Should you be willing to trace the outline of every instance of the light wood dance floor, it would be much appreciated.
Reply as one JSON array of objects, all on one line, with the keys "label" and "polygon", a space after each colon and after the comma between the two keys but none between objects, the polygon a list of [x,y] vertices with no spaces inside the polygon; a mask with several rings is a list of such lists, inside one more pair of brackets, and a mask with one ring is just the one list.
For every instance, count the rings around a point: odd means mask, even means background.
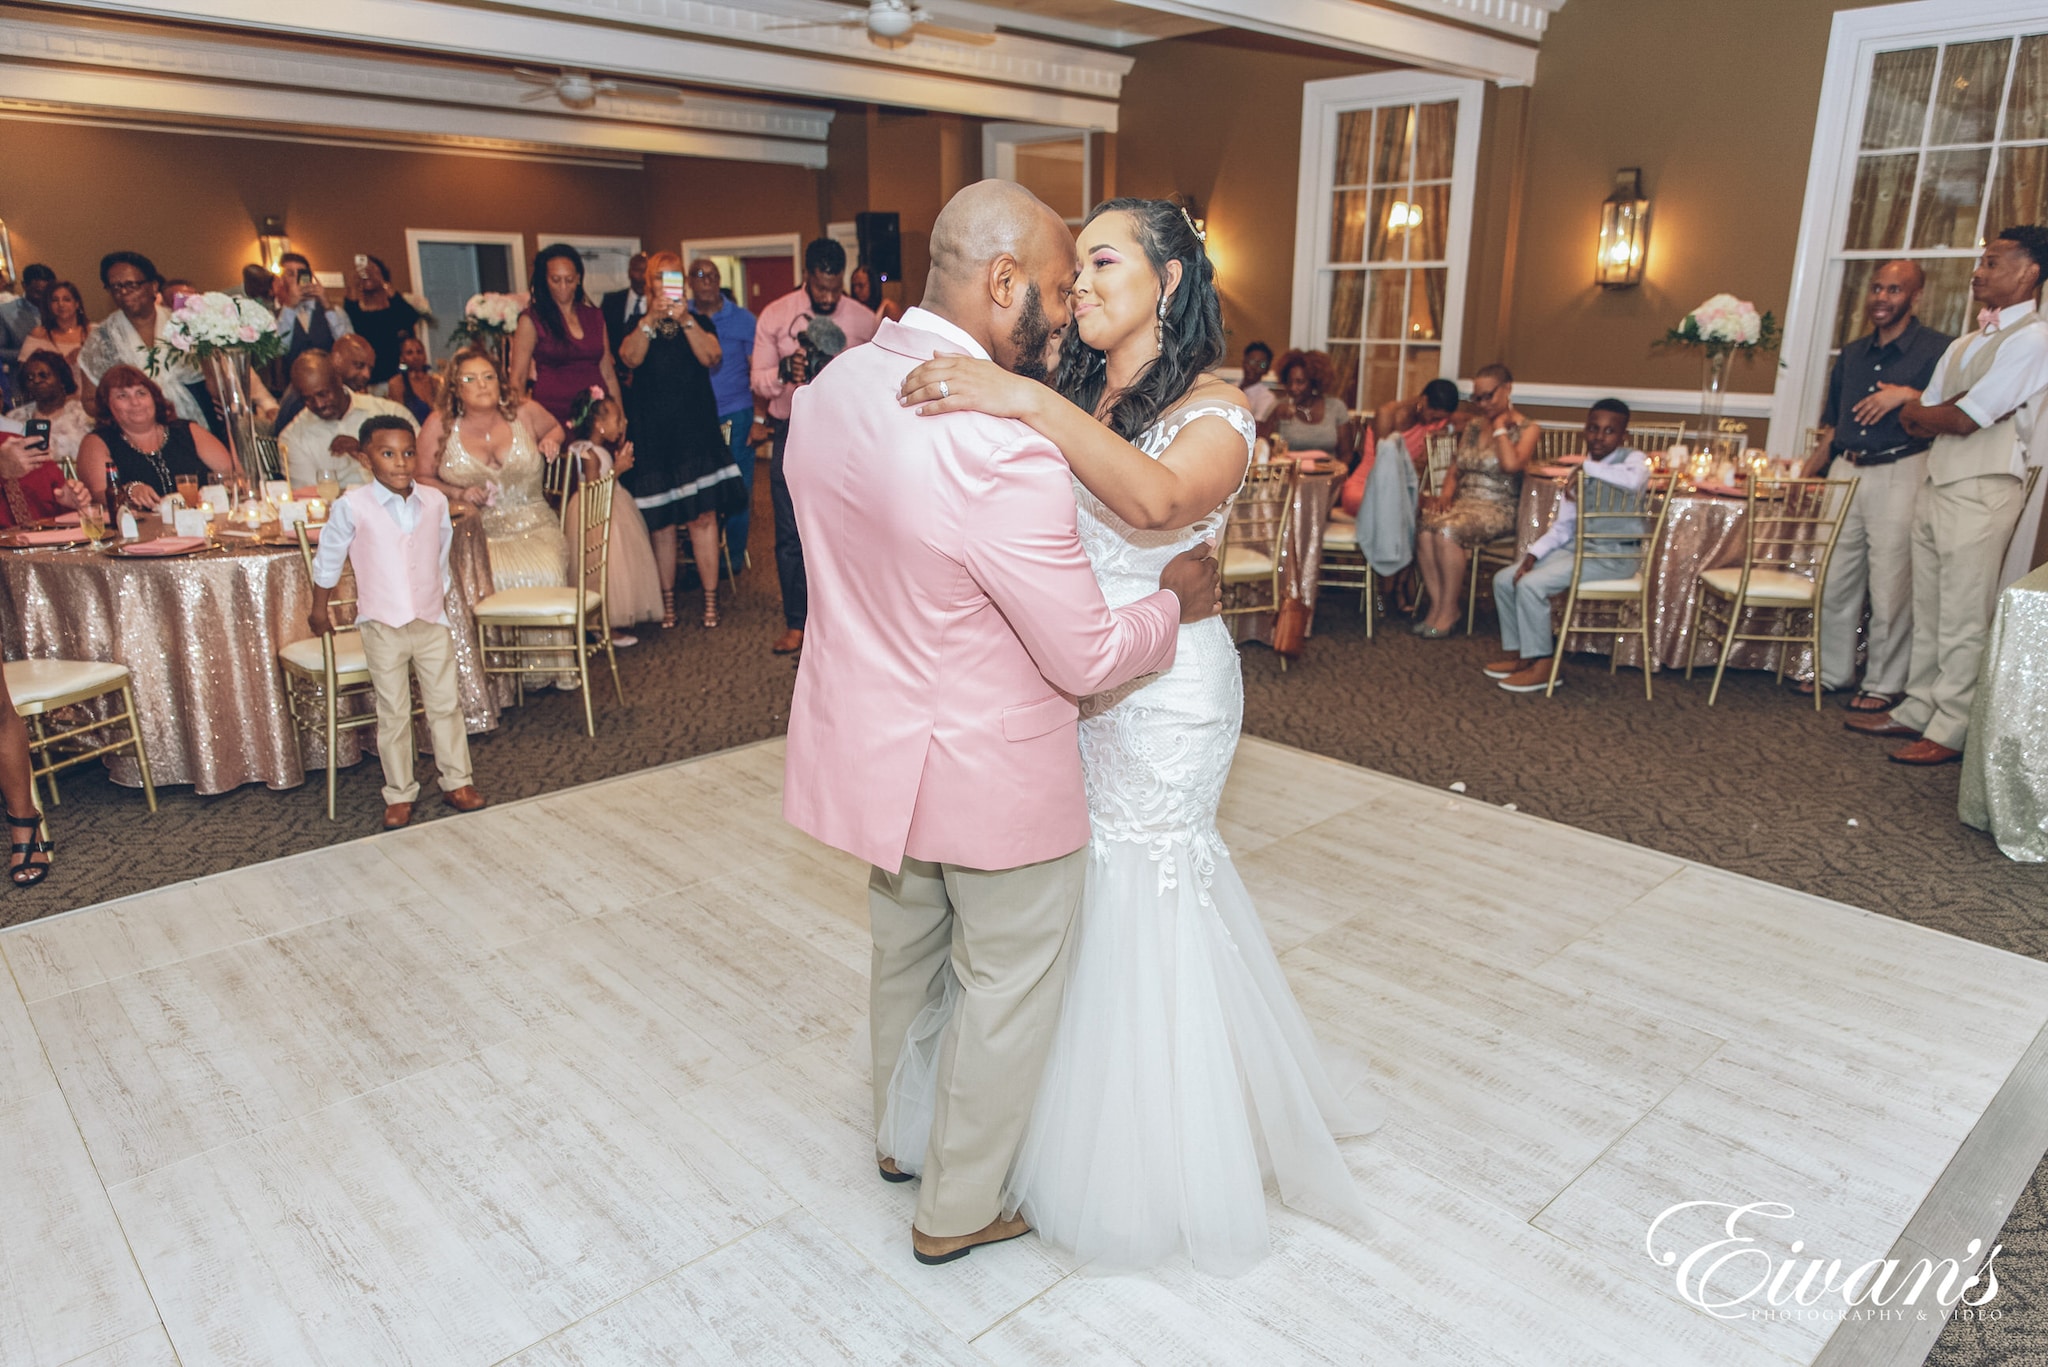
[{"label": "light wood dance floor", "polygon": [[[1091,1276],[1028,1238],[935,1270],[913,1263],[907,1231],[915,1193],[875,1177],[865,1074],[865,870],[780,822],[778,741],[155,891],[0,935],[0,1364],[462,1365],[923,1363],[1538,1364],[1548,1367],[1920,1362],[1941,1321],[1714,1317],[1684,1302],[1644,1246],[1649,1222],[1677,1202],[1786,1202],[1795,1219],[1749,1226],[1781,1259],[1792,1236],[1823,1258],[1948,1257],[1995,1234],[2043,1149],[2048,965],[1264,742],[1246,741],[1226,801],[1227,835],[1303,1005],[1327,1041],[1366,1054],[1393,1118],[1345,1149],[1379,1226],[1360,1242],[1275,1207],[1275,1253],[1244,1278]],[[1665,1246],[1681,1252],[1715,1235],[1696,1211]]]}]

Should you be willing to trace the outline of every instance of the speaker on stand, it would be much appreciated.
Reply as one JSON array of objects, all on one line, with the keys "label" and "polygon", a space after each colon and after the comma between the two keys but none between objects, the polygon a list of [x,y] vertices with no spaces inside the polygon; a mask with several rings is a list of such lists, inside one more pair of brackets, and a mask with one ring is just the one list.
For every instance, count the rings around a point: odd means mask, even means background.
[{"label": "speaker on stand", "polygon": [[878,286],[884,282],[900,279],[902,268],[899,215],[894,212],[864,212],[856,215],[855,224],[861,265],[867,268]]}]

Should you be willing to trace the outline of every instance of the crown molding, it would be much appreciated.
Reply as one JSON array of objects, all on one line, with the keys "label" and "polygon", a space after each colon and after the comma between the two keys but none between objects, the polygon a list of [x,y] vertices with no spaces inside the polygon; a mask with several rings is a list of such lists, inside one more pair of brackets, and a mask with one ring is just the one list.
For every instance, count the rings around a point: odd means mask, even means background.
[{"label": "crown molding", "polygon": [[1547,27],[1549,17],[1563,6],[1566,0],[1386,0],[1391,3],[1423,13],[1481,26],[1533,41],[1540,39]]},{"label": "crown molding", "polygon": [[[1432,18],[1418,12],[1346,0],[1259,0],[1256,9],[1240,0],[1124,0],[1142,7],[1372,57],[1429,71],[1490,80],[1503,85],[1525,85],[1534,81],[1538,52],[1534,45]],[[1504,0],[1419,0],[1425,6],[1448,17],[1471,20],[1470,8],[1500,7]]]}]

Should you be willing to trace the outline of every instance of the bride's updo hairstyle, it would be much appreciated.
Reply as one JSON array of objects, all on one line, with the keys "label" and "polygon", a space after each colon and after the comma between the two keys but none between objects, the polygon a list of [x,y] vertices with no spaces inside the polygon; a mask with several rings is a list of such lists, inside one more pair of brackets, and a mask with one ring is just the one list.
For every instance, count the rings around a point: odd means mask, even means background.
[{"label": "bride's updo hairstyle", "polygon": [[[1109,212],[1129,214],[1136,237],[1163,291],[1167,280],[1167,262],[1178,259],[1182,266],[1180,284],[1167,299],[1159,357],[1144,367],[1131,385],[1113,397],[1107,424],[1122,438],[1133,441],[1169,409],[1224,355],[1224,331],[1212,264],[1185,211],[1172,201],[1124,197],[1101,202],[1088,216],[1089,224]],[[1081,340],[1078,327],[1069,325],[1063,344],[1053,387],[1085,411],[1096,412],[1106,384],[1106,357]]]}]

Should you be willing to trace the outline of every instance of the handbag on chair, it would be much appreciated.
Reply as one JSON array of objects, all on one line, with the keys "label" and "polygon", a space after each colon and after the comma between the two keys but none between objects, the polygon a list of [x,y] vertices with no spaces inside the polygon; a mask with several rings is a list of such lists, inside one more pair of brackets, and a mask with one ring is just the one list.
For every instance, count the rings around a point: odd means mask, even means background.
[{"label": "handbag on chair", "polygon": [[1284,598],[1277,612],[1272,647],[1275,652],[1290,659],[1298,659],[1303,652],[1310,618],[1309,608],[1303,601],[1290,595]]}]

